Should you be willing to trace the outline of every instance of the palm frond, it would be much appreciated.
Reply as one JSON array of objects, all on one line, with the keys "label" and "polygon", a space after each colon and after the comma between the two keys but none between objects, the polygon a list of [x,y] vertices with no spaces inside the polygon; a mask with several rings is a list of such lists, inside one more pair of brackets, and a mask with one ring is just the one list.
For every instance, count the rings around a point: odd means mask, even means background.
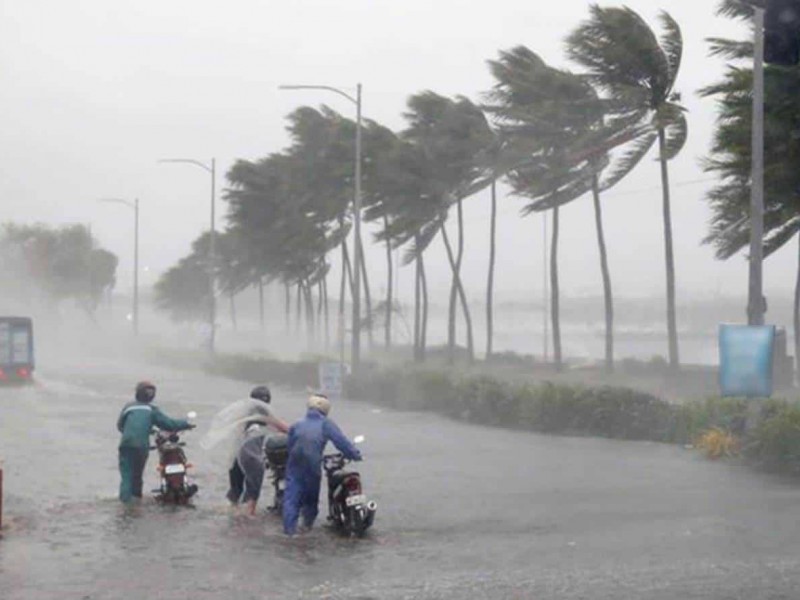
[{"label": "palm frond", "polygon": [[666,149],[665,160],[670,161],[676,157],[681,152],[685,145],[688,137],[688,124],[684,113],[680,112],[670,121],[665,130],[666,136]]},{"label": "palm frond", "polygon": [[660,37],[660,43],[666,57],[670,73],[670,79],[673,85],[676,80],[680,69],[683,51],[683,42],[681,30],[679,25],[671,16],[668,12],[662,11],[659,15],[659,19],[663,27],[664,31]]},{"label": "palm frond", "polygon": [[614,163],[613,170],[602,181],[600,186],[601,191],[605,191],[613,187],[628,175],[641,161],[651,149],[657,138],[657,131],[651,130],[635,139],[632,143],[627,146],[621,158]]}]

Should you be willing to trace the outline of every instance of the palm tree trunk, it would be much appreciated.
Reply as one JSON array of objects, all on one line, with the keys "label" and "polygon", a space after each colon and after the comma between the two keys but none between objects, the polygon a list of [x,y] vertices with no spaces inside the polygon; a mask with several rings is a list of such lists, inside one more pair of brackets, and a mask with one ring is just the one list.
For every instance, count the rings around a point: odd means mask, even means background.
[{"label": "palm tree trunk", "polygon": [[458,266],[454,258],[450,242],[445,227],[442,225],[441,230],[447,253],[448,260],[452,269],[455,280],[457,291],[461,300],[463,310],[467,326],[468,352],[470,362],[474,359],[474,347],[471,317],[466,300],[466,296],[463,287],[458,270]]},{"label": "palm tree trunk", "polygon": [[373,329],[371,296],[369,282],[364,257],[363,249],[359,245],[360,255],[360,267],[362,278],[365,297],[367,322],[368,337],[370,348],[374,347],[374,340]]},{"label": "palm tree trunk", "polygon": [[295,308],[296,319],[295,326],[295,334],[298,335],[300,334],[302,315],[301,306],[302,287],[301,282],[298,281],[297,286],[297,290]]},{"label": "palm tree trunk", "polygon": [[351,298],[353,297],[354,287],[353,273],[352,272],[351,261],[350,261],[348,248],[346,242],[343,242],[343,258],[346,270],[347,278],[349,283],[350,289],[350,294]]},{"label": "palm tree trunk", "polygon": [[231,291],[229,295],[230,316],[232,325],[234,331],[237,331],[238,327],[237,322],[237,318],[235,300],[235,294]]},{"label": "palm tree trunk", "polygon": [[487,338],[486,347],[486,360],[490,360],[493,350],[493,296],[494,274],[496,255],[496,220],[497,214],[496,191],[496,182],[494,179],[491,184],[491,207],[490,230],[490,251],[487,290],[486,315]]},{"label": "palm tree trunk", "polygon": [[[322,330],[323,324],[323,302],[324,298],[323,291],[323,281],[321,277],[317,283],[317,301],[316,324],[318,330]],[[325,332],[318,331],[318,333],[323,334]]]},{"label": "palm tree trunk", "polygon": [[[421,270],[420,266],[421,262],[421,257],[417,256],[415,260],[415,294],[414,317],[414,351],[413,356],[415,361],[421,361],[421,354],[420,350],[421,346]],[[417,236],[415,242],[419,244],[419,237]]]},{"label": "palm tree trunk", "polygon": [[263,333],[265,327],[264,301],[264,285],[263,278],[259,277],[258,285],[259,293],[259,311],[260,327]]},{"label": "palm tree trunk", "polygon": [[325,343],[326,349],[330,349],[330,337],[329,314],[329,306],[328,283],[327,285],[328,275],[326,274],[322,281],[322,291],[324,298],[324,311]]},{"label": "palm tree trunk", "polygon": [[553,339],[554,362],[557,372],[563,369],[560,327],[560,296],[558,272],[558,255],[559,221],[559,205],[553,207],[553,228],[551,239],[550,274],[551,288],[551,315]]},{"label": "palm tree trunk", "polygon": [[[344,363],[345,329],[345,312],[346,281],[347,271],[347,251],[344,239],[342,242],[341,276],[340,283],[340,295],[338,309],[337,332],[337,340],[339,344],[340,357],[340,361]],[[340,227],[343,227],[343,219],[340,217]]]},{"label": "palm tree trunk", "polygon": [[391,251],[391,242],[388,235],[389,223],[388,216],[384,213],[384,229],[387,233],[386,246],[387,268],[387,287],[385,325],[385,347],[388,351],[391,347],[392,305],[393,299],[393,267]]},{"label": "palm tree trunk", "polygon": [[663,217],[666,269],[667,297],[667,320],[669,344],[669,360],[670,370],[674,372],[678,370],[680,365],[677,332],[675,286],[675,275],[673,245],[669,182],[666,155],[666,137],[664,127],[659,127],[658,131],[663,201]]},{"label": "palm tree trunk", "polygon": [[290,333],[291,325],[291,297],[290,286],[288,282],[284,282],[285,294],[285,319],[286,331],[287,337]]},{"label": "palm tree trunk", "polygon": [[608,373],[614,372],[613,332],[613,319],[614,315],[612,290],[602,218],[602,210],[600,202],[600,193],[597,173],[593,175],[592,187],[596,226],[604,293],[605,317],[605,368]]},{"label": "palm tree trunk", "polygon": [[313,299],[311,289],[311,285],[306,279],[302,285],[305,304],[305,309],[307,328],[307,336],[309,349],[313,349],[315,338],[315,323]]},{"label": "palm tree trunk", "polygon": [[458,242],[458,250],[451,285],[448,312],[448,361],[452,364],[455,358],[456,330],[456,306],[458,290],[457,283],[463,256],[463,243],[464,239],[463,224],[463,209],[462,202],[459,198],[457,204]]},{"label": "palm tree trunk", "polygon": [[424,261],[421,253],[420,255],[420,269],[423,305],[422,306],[422,322],[420,340],[420,360],[424,363],[426,356],[427,329],[429,310],[428,312],[429,300],[426,275]]},{"label": "palm tree trunk", "polygon": [[[800,385],[800,246],[799,244],[798,261],[798,268],[795,291],[793,313],[794,344],[795,358],[795,381]],[[800,242],[800,230],[798,233],[798,242]]]}]

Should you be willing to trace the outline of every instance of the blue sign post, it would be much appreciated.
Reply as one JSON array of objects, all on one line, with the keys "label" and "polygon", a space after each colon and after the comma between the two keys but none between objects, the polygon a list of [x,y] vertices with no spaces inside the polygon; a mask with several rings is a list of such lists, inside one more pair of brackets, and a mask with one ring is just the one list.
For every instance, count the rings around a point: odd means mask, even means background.
[{"label": "blue sign post", "polygon": [[775,326],[720,325],[719,332],[720,365],[719,374],[720,389],[723,396],[758,398],[771,397],[773,390],[773,372],[775,333]]},{"label": "blue sign post", "polygon": [[327,396],[332,399],[341,398],[343,390],[344,364],[337,362],[328,362],[326,363],[319,363],[318,368],[319,386],[321,391]]}]

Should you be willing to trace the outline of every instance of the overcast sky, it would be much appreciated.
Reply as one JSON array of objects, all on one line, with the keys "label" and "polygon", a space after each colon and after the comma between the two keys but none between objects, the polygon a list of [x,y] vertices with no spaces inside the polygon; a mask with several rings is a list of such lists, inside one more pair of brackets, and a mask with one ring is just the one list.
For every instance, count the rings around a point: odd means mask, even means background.
[{"label": "overcast sky", "polygon": [[[523,43],[554,64],[563,65],[563,37],[589,13],[585,0],[401,0],[135,0],[0,0],[0,220],[90,223],[97,238],[121,257],[120,284],[128,284],[132,253],[132,217],[123,207],[96,203],[105,196],[142,199],[142,262],[147,283],[189,251],[190,242],[208,225],[210,181],[205,171],[185,165],[157,165],[159,157],[218,158],[218,190],[225,188],[224,174],[236,158],[255,159],[287,146],[284,117],[300,104],[326,104],[350,117],[354,108],[345,100],[327,92],[278,92],[281,83],[327,84],[352,90],[359,80],[364,85],[364,115],[399,130],[407,96],[427,88],[446,95],[464,94],[475,100],[493,84],[485,63],[500,51]],[[683,28],[686,55],[678,87],[689,113],[690,139],[682,155],[671,163],[678,290],[682,300],[693,295],[745,295],[746,265],[741,256],[724,264],[714,260],[710,248],[700,246],[710,216],[702,198],[708,186],[698,161],[707,151],[715,113],[714,103],[697,97],[697,89],[718,79],[724,65],[707,57],[706,36],[742,35],[742,27],[715,16],[713,0],[628,0],[655,27],[658,9],[667,8]],[[620,295],[664,295],[662,224],[658,168],[651,159],[605,197],[605,220],[615,292]],[[540,294],[542,273],[542,217],[519,218],[521,198],[501,197],[497,288],[506,298],[523,299]],[[566,294],[597,294],[601,292],[591,201],[579,199],[562,212],[562,283]],[[467,203],[467,285],[470,296],[483,297],[486,274],[488,195],[482,194]],[[793,285],[797,251],[794,243],[767,263],[766,289],[788,293]],[[427,259],[434,288],[446,288],[447,264],[438,239]],[[375,289],[383,285],[382,252],[376,247],[368,257]],[[401,273],[402,295],[410,292],[411,271]]]}]

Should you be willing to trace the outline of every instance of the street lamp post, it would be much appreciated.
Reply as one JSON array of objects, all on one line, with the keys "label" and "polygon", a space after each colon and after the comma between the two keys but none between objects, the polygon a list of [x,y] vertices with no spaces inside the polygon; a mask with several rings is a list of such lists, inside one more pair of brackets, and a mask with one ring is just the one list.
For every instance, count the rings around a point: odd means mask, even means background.
[{"label": "street lamp post", "polygon": [[99,202],[122,204],[130,208],[134,211],[134,260],[133,303],[133,324],[134,334],[138,336],[139,330],[139,300],[138,293],[139,255],[139,199],[137,198],[132,202],[123,199],[115,198],[100,199]]},{"label": "street lamp post", "polygon": [[763,7],[754,4],[754,62],[752,136],[752,162],[751,185],[749,276],[747,316],[749,326],[764,325],[766,308],[763,294],[763,224],[764,202],[764,172],[763,168],[764,154],[764,33],[765,11]]},{"label": "street lamp post", "polygon": [[210,166],[207,164],[195,159],[183,158],[170,158],[166,159],[160,159],[158,163],[182,163],[191,164],[201,168],[209,173],[211,177],[210,233],[208,263],[209,275],[209,285],[210,289],[209,298],[209,350],[212,354],[215,350],[215,336],[216,302],[215,296],[216,242],[215,215],[215,199],[216,171],[215,158],[211,159]]},{"label": "street lamp post", "polygon": [[337,88],[323,85],[280,85],[279,90],[299,90],[306,89],[331,91],[347,99],[356,106],[355,177],[354,208],[354,234],[355,238],[353,292],[352,313],[353,331],[352,336],[351,355],[352,367],[354,372],[358,369],[360,362],[360,293],[361,265],[363,258],[361,240],[361,183],[362,107],[362,85],[358,82],[355,97]]}]

